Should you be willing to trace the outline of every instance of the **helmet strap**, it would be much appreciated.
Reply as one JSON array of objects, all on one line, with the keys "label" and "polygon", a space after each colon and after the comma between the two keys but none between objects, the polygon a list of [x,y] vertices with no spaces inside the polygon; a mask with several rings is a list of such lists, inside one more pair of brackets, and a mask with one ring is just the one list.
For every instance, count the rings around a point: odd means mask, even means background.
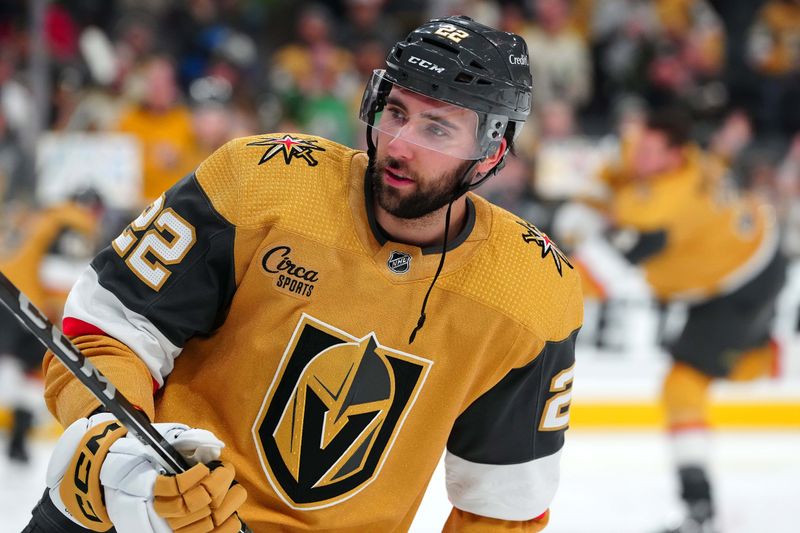
[{"label": "helmet strap", "polygon": [[[445,223],[443,240],[439,264],[421,305],[420,314],[416,325],[409,337],[409,344],[413,343],[417,334],[424,326],[426,319],[426,307],[433,288],[437,280],[443,269],[447,252],[450,222],[453,203],[460,197],[465,194],[472,188],[470,174],[481,160],[474,160],[467,168],[459,181],[459,185],[454,192],[448,204],[445,216]],[[494,173],[496,166],[491,170],[487,176]],[[479,183],[485,182],[486,177],[483,177]]]},{"label": "helmet strap", "polygon": [[374,142],[372,137],[373,127],[372,123],[374,119],[374,113],[370,111],[369,119],[370,121],[367,125],[366,132],[367,150],[368,160],[373,164],[375,160],[376,150],[376,146]]}]

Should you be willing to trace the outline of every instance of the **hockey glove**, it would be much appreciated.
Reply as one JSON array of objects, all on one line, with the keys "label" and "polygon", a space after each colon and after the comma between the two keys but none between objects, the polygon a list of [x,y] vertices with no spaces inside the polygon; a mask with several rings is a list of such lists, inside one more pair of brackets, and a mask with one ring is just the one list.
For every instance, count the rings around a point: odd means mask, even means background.
[{"label": "hockey glove", "polygon": [[[233,468],[226,465],[211,470],[203,464],[197,464],[186,472],[170,477],[160,465],[154,452],[131,436],[126,436],[126,430],[109,414],[103,413],[87,419],[80,419],[70,426],[58,442],[48,467],[47,482],[54,505],[75,521],[93,531],[106,531],[114,526],[118,532],[165,533],[174,529],[187,532],[224,532],[238,530],[239,520],[234,514],[247,496],[241,485],[230,486],[234,476]],[[192,464],[216,461],[224,444],[210,432],[177,424],[154,424],[155,428]]]},{"label": "hockey glove", "polygon": [[99,479],[102,466],[112,444],[126,434],[127,430],[110,414],[100,414],[91,417],[77,420],[67,428],[57,443],[48,465],[46,480],[50,495],[56,507],[75,522],[93,531],[106,531],[113,526],[107,512],[103,499],[103,490]]}]

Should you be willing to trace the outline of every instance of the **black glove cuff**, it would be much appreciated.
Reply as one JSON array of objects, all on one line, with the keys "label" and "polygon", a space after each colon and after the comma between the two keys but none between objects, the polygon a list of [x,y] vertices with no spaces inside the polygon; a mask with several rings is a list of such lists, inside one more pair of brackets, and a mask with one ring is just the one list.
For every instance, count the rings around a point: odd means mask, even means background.
[{"label": "black glove cuff", "polygon": [[[49,494],[49,489],[45,489],[44,494],[32,511],[32,518],[29,524],[24,528],[22,533],[92,533],[91,530],[85,528],[72,521],[59,510],[52,501]],[[105,533],[115,533],[115,529],[111,528]]]}]

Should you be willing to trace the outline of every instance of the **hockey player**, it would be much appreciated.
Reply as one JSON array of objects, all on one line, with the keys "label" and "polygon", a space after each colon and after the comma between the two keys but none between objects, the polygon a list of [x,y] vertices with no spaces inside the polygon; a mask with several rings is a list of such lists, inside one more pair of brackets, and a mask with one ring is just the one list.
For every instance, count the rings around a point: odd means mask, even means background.
[{"label": "hockey player", "polygon": [[[709,533],[715,530],[712,493],[708,472],[709,438],[708,404],[710,383],[715,379],[745,380],[771,375],[777,356],[770,334],[777,296],[785,280],[785,260],[778,247],[778,235],[771,208],[753,196],[735,191],[722,173],[719,161],[701,151],[689,139],[690,121],[680,110],[670,109],[651,112],[625,160],[616,165],[612,179],[617,185],[607,210],[613,224],[612,239],[630,261],[640,264],[656,297],[663,302],[682,301],[689,303],[687,323],[674,343],[669,348],[673,361],[663,386],[663,396],[682,497],[689,511],[684,521],[673,533]],[[578,250],[576,260],[583,264],[591,263],[584,258]]]},{"label": "hockey player", "polygon": [[[569,418],[575,339],[583,316],[579,278],[555,245],[535,227],[466,191],[497,171],[530,111],[531,83],[526,44],[519,36],[491,29],[463,16],[426,22],[390,50],[385,70],[376,71],[365,90],[360,116],[369,125],[367,154],[310,135],[281,133],[232,140],[152,204],[96,258],[69,295],[62,327],[75,343],[182,453],[201,463],[177,476],[164,475],[146,449],[98,409],[98,402],[49,355],[45,361],[47,406],[67,428],[54,452],[48,472],[48,489],[28,530],[93,531],[233,531],[241,527],[235,511],[255,531],[405,531],[409,527],[445,446],[448,493],[454,507],[444,527],[449,531],[539,531],[548,523],[548,508],[558,484],[559,459]],[[81,457],[94,455],[88,473]]]},{"label": "hockey player", "polygon": [[[69,274],[78,267],[82,270],[96,251],[96,224],[99,211],[93,208],[96,202],[89,205],[87,195],[82,193],[72,200],[49,207],[24,219],[24,226],[16,229],[19,234],[12,241],[19,242],[0,254],[0,269],[38,306],[54,320],[59,319],[70,286],[77,276]],[[33,425],[36,408],[41,404],[41,377],[39,373],[45,349],[15,318],[3,309],[0,314],[0,356],[9,355],[20,364],[7,368],[19,368],[23,372],[9,380],[15,384],[4,392],[12,405],[12,424],[7,452],[10,459],[25,463],[29,458],[27,438]]]}]

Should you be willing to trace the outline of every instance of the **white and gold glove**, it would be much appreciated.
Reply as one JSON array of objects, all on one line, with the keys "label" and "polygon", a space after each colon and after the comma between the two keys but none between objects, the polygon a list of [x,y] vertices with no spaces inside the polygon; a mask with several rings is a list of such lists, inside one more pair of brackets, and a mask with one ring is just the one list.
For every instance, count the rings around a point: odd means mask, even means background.
[{"label": "white and gold glove", "polygon": [[48,467],[47,482],[53,502],[65,514],[84,527],[93,531],[106,531],[113,527],[120,533],[166,533],[175,530],[184,533],[216,532],[223,533],[239,531],[240,522],[235,513],[246,498],[246,490],[234,482],[234,466],[216,461],[224,444],[209,431],[191,428],[182,424],[159,423],[153,425],[194,467],[179,475],[168,475],[152,450],[130,435],[111,414],[103,413],[88,418],[80,419],[68,427],[57,444]]}]

